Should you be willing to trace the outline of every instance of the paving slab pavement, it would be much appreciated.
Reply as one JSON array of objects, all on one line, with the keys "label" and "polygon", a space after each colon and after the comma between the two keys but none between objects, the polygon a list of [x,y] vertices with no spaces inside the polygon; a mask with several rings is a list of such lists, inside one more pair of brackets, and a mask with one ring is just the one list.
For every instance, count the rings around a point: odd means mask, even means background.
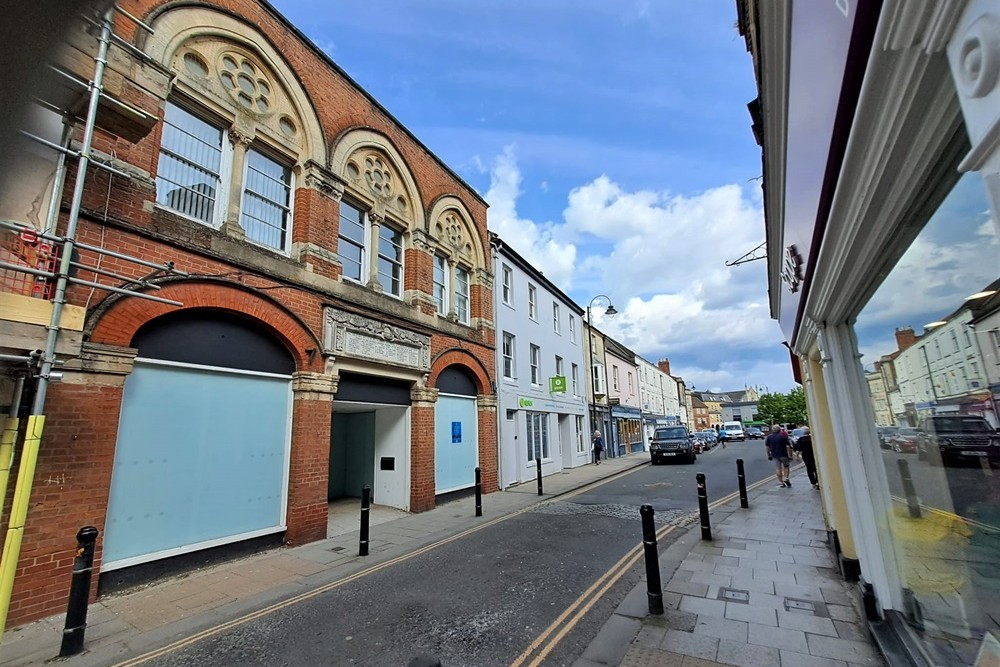
[{"label": "paving slab pavement", "polygon": [[885,665],[863,621],[858,599],[841,577],[832,552],[826,545],[826,533],[818,491],[812,489],[804,474],[793,474],[792,489],[769,485],[750,493],[750,509],[743,511],[735,500],[711,512],[713,541],[702,541],[700,524],[687,532],[661,554],[659,564],[664,593],[664,615],[648,614],[645,575],[572,667],[706,667],[718,664],[745,667],[872,667]]}]

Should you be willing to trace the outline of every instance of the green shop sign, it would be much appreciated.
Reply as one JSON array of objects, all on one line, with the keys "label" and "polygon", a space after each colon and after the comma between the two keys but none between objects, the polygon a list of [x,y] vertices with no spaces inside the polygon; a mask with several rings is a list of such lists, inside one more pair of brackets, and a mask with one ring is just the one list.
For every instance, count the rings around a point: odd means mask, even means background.
[{"label": "green shop sign", "polygon": [[565,393],[567,390],[567,381],[565,376],[554,376],[549,378],[549,389],[550,393]]},{"label": "green shop sign", "polygon": [[518,397],[518,406],[522,408],[531,407],[534,405],[533,400],[528,398],[522,397]]}]

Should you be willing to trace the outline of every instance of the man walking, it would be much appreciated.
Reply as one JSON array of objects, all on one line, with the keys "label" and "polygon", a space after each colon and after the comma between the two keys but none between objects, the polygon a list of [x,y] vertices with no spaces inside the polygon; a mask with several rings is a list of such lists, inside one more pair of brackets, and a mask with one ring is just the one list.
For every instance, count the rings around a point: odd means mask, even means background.
[{"label": "man walking", "polygon": [[787,435],[783,434],[780,426],[776,424],[771,426],[771,432],[765,440],[765,446],[767,453],[768,460],[774,460],[776,468],[776,476],[781,487],[786,488],[791,488],[790,475],[790,452],[791,444]]},{"label": "man walking", "polygon": [[803,434],[796,440],[795,449],[798,451],[805,466],[809,480],[815,490],[819,488],[813,449],[813,444],[810,431],[808,427],[803,427]]}]

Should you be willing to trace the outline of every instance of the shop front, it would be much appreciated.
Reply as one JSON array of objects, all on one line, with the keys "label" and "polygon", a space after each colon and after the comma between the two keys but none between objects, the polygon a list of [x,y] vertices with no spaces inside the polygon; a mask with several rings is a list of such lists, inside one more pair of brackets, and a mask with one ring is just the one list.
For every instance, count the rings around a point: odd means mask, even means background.
[{"label": "shop front", "polygon": [[987,665],[1000,661],[1000,440],[994,390],[1000,373],[1000,140],[1000,5],[982,0],[936,4],[930,11],[921,3],[859,2],[855,3],[737,2],[762,95],[750,107],[764,155],[765,209],[771,313],[779,321],[805,387],[818,462],[821,499],[844,577],[859,584],[854,590],[887,661],[893,665]]},{"label": "shop front", "polygon": [[618,405],[611,407],[611,415],[615,439],[614,440],[617,455],[621,456],[630,453],[644,451],[641,409],[627,406]]}]

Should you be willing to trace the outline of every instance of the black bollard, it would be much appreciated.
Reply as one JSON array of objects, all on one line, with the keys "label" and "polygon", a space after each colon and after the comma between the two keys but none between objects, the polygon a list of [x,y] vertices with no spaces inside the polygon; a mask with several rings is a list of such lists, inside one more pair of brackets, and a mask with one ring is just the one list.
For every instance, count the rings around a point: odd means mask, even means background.
[{"label": "black bollard", "polygon": [[907,461],[899,457],[897,462],[906,499],[910,518],[922,518],[922,512],[919,500],[917,496]]},{"label": "black bollard", "polygon": [[537,493],[539,496],[543,495],[542,468],[542,462],[540,457],[536,455],[537,487]]},{"label": "black bollard", "polygon": [[475,508],[476,512],[475,516],[480,517],[482,516],[482,496],[481,473],[480,467],[475,467]]},{"label": "black bollard", "polygon": [[60,657],[75,655],[83,651],[96,539],[99,533],[98,529],[92,526],[80,528],[77,534],[77,546],[73,569],[72,580],[60,652]]},{"label": "black bollard", "polygon": [[738,482],[741,508],[748,509],[749,507],[746,484],[744,465],[744,460],[740,458],[736,460],[738,475]]},{"label": "black bollard", "polygon": [[711,541],[712,537],[709,513],[706,483],[705,475],[702,473],[697,473],[696,477],[698,493],[698,499],[700,512],[702,539]]},{"label": "black bollard", "polygon": [[656,534],[654,522],[654,510],[651,505],[643,504],[640,509],[642,525],[643,541],[647,582],[647,596],[649,613],[661,615],[664,613],[663,599],[658,561]]},{"label": "black bollard", "polygon": [[367,556],[369,553],[369,527],[370,499],[371,489],[369,485],[364,485],[362,492],[361,519],[360,528],[359,556]]}]

